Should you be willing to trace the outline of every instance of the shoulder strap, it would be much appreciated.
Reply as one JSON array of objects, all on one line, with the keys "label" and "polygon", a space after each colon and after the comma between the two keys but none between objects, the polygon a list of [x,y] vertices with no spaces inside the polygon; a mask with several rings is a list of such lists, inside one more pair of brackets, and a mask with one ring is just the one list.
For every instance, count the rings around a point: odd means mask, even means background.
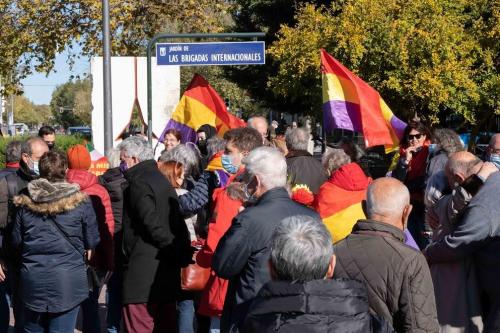
[{"label": "shoulder strap", "polygon": [[69,237],[64,231],[61,227],[55,220],[52,216],[47,216],[47,220],[54,226],[56,227],[56,228],[63,237],[73,248],[77,253],[83,256],[84,256],[84,253],[80,252],[80,251],[76,245],[71,241]]},{"label": "shoulder strap", "polygon": [[17,176],[13,173],[11,174],[9,174],[5,177],[5,181],[6,179],[8,190],[10,200],[11,199],[18,194],[18,187]]}]

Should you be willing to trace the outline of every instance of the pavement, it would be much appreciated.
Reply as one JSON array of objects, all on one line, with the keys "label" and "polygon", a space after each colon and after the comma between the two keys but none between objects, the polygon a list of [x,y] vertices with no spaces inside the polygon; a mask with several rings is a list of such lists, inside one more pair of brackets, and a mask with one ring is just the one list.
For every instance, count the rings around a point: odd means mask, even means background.
[{"label": "pavement", "polygon": [[[105,285],[102,289],[99,299],[99,310],[101,325],[101,332],[106,332],[106,326],[105,322],[106,314],[106,304],[105,299],[106,291],[106,287]],[[10,315],[10,325],[8,333],[14,333],[14,322],[12,310],[11,308]],[[74,331],[76,333],[81,333],[81,326],[82,328],[81,321],[81,313],[79,313],[76,328]]]}]

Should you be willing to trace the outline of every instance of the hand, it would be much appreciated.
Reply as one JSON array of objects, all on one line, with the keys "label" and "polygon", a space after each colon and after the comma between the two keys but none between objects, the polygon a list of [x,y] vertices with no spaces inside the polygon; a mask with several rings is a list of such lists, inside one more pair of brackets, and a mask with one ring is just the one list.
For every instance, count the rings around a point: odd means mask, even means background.
[{"label": "hand", "polygon": [[6,272],[7,270],[4,264],[3,263],[2,261],[0,264],[0,282],[1,282],[5,281],[6,277]]},{"label": "hand", "polygon": [[493,173],[499,171],[499,170],[496,166],[496,165],[490,162],[484,162],[481,167],[481,168],[477,174],[477,176],[485,180]]},{"label": "hand", "polygon": [[406,150],[405,159],[408,164],[412,159],[413,157],[413,152],[414,154],[417,150],[417,147],[408,147]]},{"label": "hand", "polygon": [[93,251],[91,250],[86,250],[85,254],[85,258],[88,264],[88,261],[89,263],[93,255]]}]

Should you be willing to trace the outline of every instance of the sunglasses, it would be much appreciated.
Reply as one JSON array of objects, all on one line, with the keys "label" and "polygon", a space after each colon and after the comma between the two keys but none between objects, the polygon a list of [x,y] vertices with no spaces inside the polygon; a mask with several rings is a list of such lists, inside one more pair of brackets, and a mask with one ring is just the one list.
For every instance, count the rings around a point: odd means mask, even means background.
[{"label": "sunglasses", "polygon": [[413,135],[408,135],[408,140],[410,141],[414,139],[419,140],[422,138],[423,134],[417,134]]}]

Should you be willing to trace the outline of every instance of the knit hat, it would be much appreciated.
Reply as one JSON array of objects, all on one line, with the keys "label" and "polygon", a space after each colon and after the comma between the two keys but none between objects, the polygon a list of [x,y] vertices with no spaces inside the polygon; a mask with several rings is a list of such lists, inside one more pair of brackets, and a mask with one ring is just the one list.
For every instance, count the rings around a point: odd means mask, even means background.
[{"label": "knit hat", "polygon": [[91,157],[89,152],[84,145],[78,144],[68,149],[67,153],[68,159],[68,165],[69,169],[88,170],[91,165]]}]

